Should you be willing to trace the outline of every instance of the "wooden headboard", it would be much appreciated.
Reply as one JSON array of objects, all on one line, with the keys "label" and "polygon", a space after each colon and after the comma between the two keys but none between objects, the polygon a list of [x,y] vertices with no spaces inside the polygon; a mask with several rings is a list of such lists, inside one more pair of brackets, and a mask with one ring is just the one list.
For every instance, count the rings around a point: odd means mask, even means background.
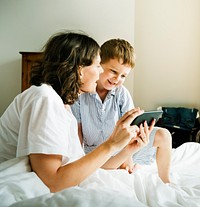
[{"label": "wooden headboard", "polygon": [[22,56],[22,76],[21,91],[23,91],[27,89],[30,85],[29,83],[30,77],[30,71],[33,63],[38,60],[41,59],[42,55],[42,52],[19,52]]}]

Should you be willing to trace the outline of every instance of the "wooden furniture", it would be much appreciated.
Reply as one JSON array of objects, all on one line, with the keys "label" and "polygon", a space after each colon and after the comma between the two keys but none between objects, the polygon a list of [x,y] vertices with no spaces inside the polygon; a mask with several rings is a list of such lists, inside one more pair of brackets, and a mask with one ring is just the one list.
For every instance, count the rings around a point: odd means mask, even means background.
[{"label": "wooden furniture", "polygon": [[39,60],[42,56],[42,52],[19,52],[22,56],[22,81],[21,90],[23,91],[29,87],[30,86],[29,82],[30,78],[30,71],[32,66],[35,61]]}]

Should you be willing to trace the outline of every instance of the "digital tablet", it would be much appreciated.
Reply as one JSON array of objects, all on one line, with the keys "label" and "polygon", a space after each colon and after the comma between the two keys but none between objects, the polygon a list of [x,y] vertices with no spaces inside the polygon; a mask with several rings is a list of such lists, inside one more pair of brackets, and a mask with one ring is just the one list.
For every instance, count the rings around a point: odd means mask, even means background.
[{"label": "digital tablet", "polygon": [[144,121],[147,121],[147,124],[150,125],[154,118],[157,122],[158,120],[158,119],[162,117],[162,115],[163,111],[147,111],[135,118],[131,124],[131,125],[135,125],[139,126],[142,123],[144,123]]}]

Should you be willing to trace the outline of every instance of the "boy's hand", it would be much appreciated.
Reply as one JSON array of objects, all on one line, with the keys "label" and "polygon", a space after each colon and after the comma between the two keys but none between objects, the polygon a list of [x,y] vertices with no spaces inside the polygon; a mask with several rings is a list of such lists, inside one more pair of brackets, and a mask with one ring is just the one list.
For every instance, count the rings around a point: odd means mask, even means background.
[{"label": "boy's hand", "polygon": [[124,169],[130,173],[130,174],[137,170],[138,169],[142,167],[138,164],[135,164],[133,161],[132,157],[129,157],[120,167],[120,169]]},{"label": "boy's hand", "polygon": [[132,173],[134,169],[134,164],[131,156],[130,158],[125,161],[120,167],[120,169],[124,169],[130,173]]}]

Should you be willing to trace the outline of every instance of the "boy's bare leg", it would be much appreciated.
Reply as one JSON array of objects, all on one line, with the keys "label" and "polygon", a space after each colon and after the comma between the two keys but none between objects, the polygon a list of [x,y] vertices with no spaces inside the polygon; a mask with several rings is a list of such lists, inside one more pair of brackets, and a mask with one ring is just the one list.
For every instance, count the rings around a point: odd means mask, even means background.
[{"label": "boy's bare leg", "polygon": [[170,133],[167,129],[161,128],[159,128],[156,133],[153,146],[156,147],[157,147],[156,159],[158,171],[159,178],[160,177],[164,183],[170,183],[170,176],[169,178],[170,170],[171,160],[172,142],[172,138]]}]

